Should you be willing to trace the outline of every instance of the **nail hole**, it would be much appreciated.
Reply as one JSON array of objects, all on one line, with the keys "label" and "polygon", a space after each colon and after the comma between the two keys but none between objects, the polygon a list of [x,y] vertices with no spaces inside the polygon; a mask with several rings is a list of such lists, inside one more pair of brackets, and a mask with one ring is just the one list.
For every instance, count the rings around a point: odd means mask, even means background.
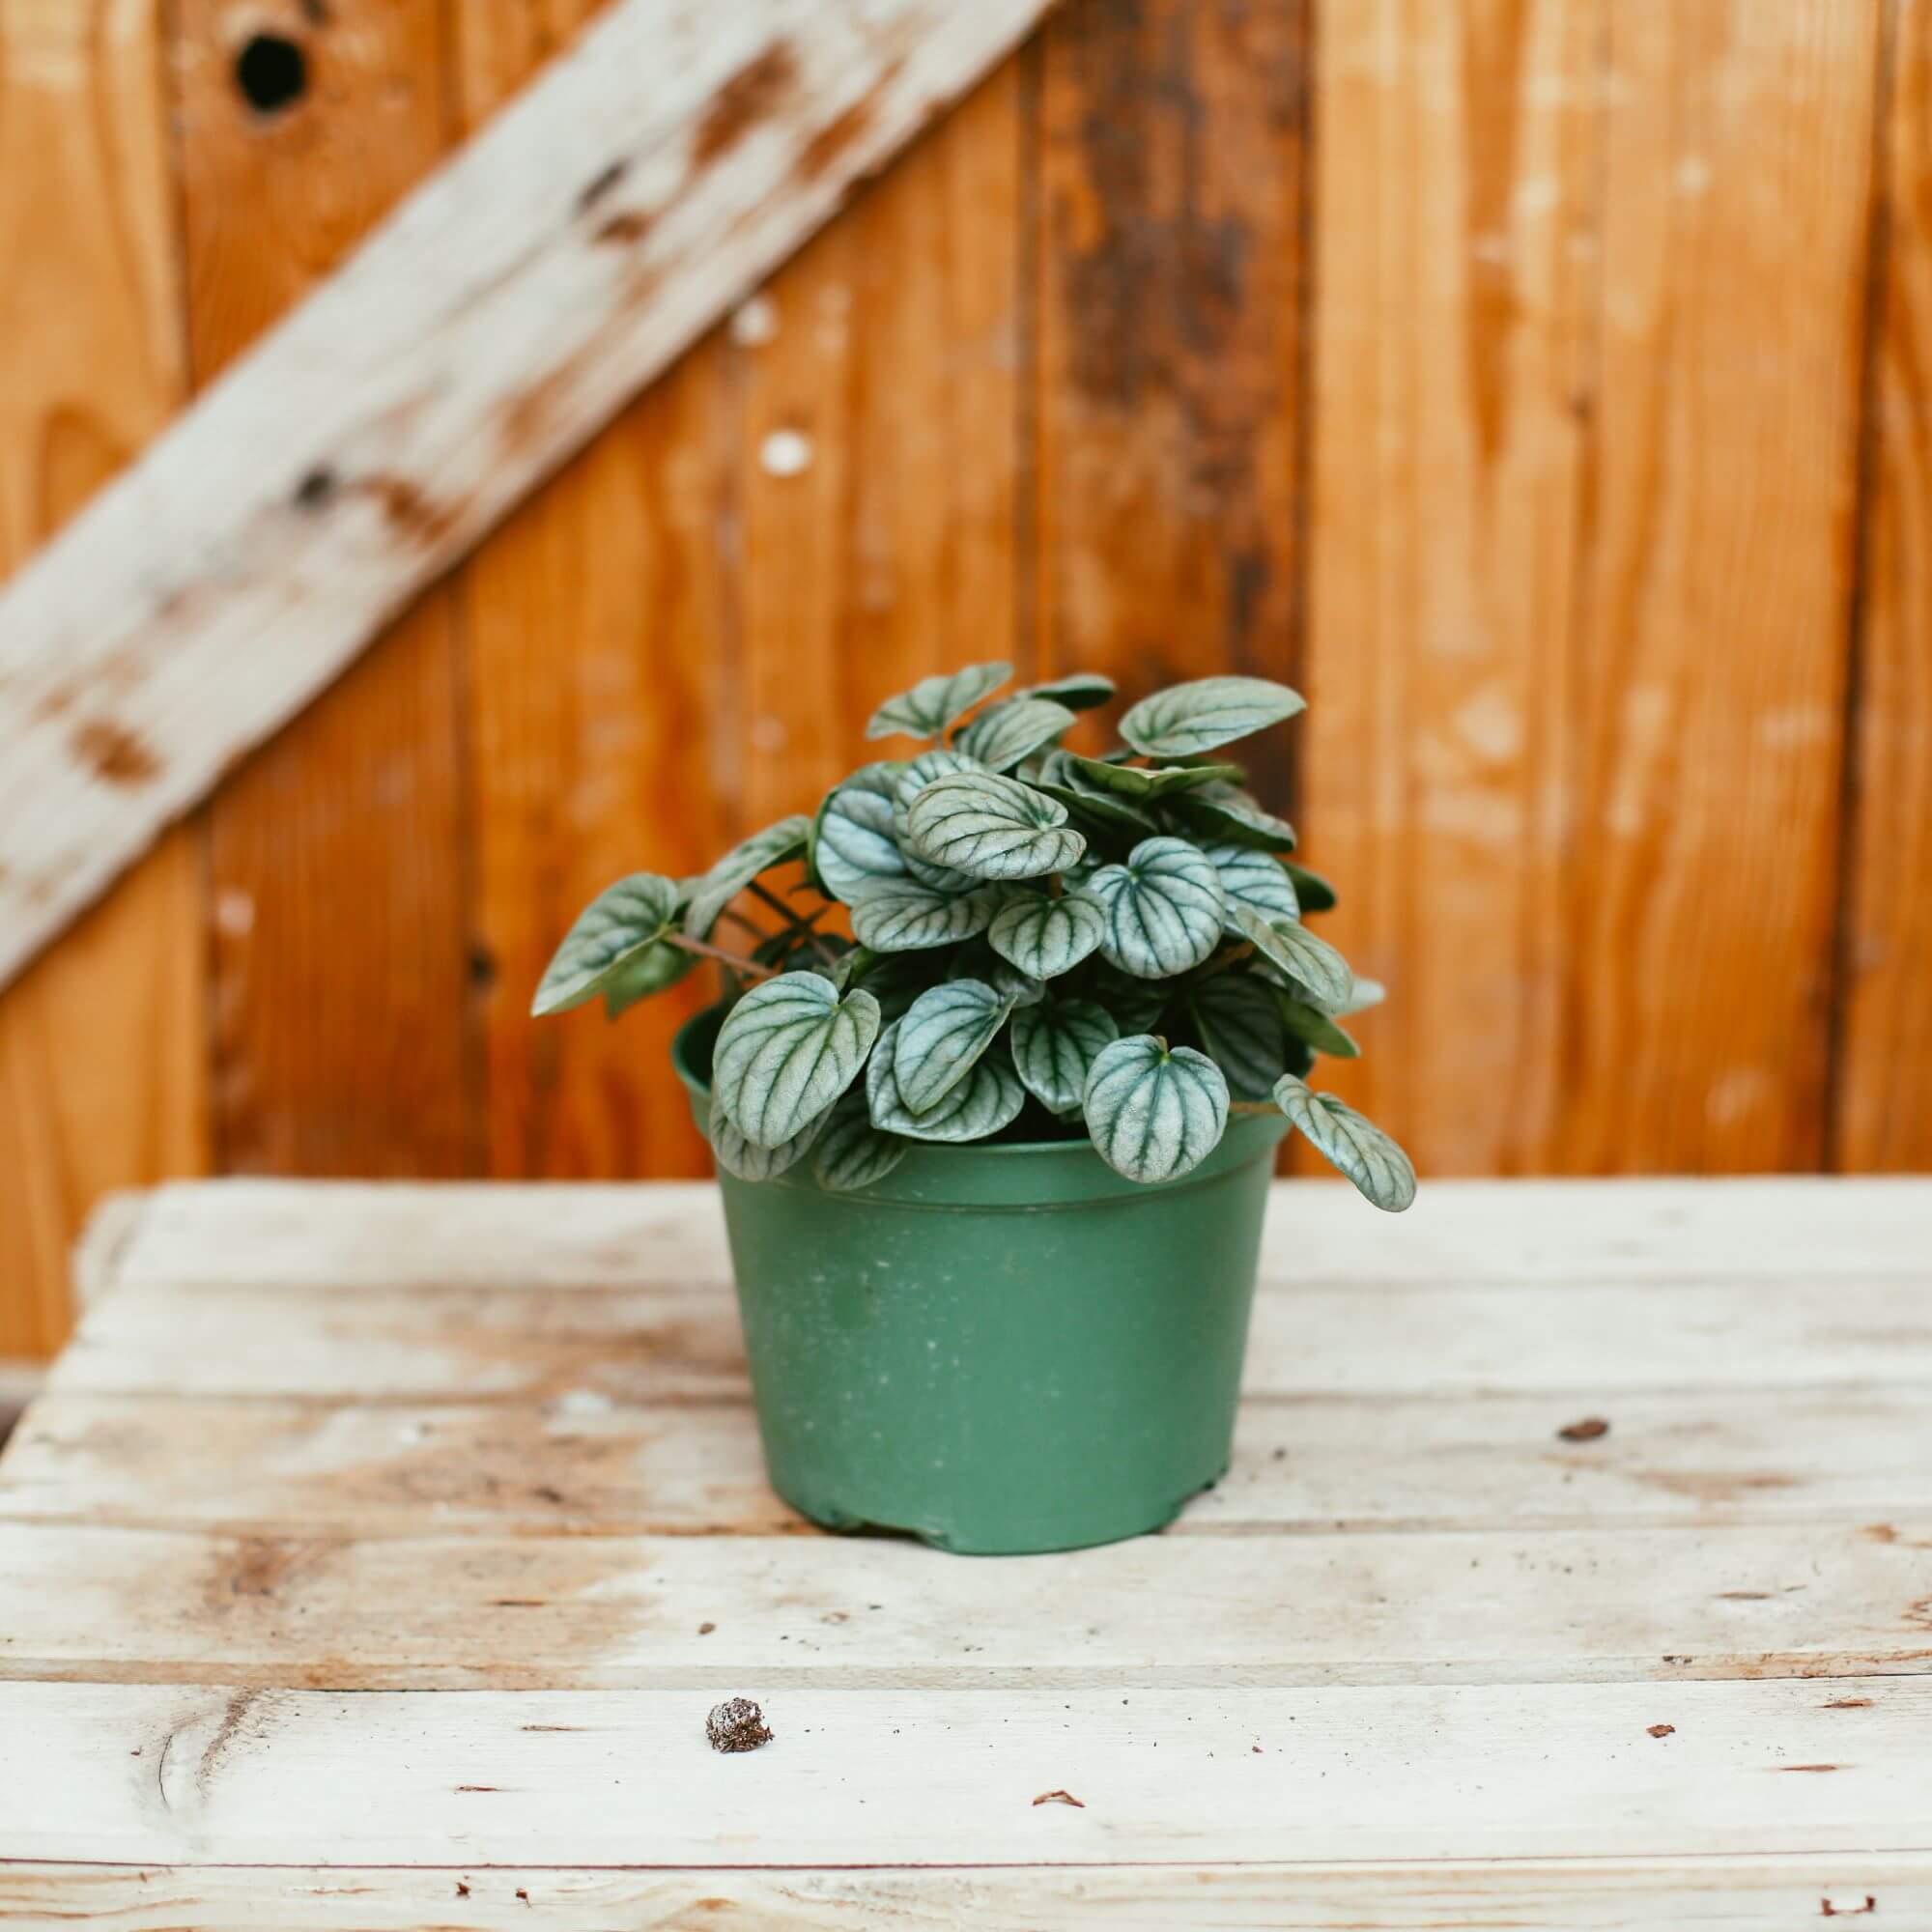
[{"label": "nail hole", "polygon": [[283,111],[302,95],[307,85],[307,58],[300,44],[277,33],[257,33],[244,43],[235,58],[235,78],[241,93],[257,113],[269,117]]}]

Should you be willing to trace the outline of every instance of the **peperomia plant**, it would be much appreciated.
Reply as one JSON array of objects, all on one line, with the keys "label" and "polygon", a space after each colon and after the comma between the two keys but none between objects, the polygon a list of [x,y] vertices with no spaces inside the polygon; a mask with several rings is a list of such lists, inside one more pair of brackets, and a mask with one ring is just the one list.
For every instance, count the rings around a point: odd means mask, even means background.
[{"label": "peperomia plant", "polygon": [[[1222,675],[1179,685],[1134,703],[1119,721],[1122,746],[1095,759],[1061,748],[1078,713],[1113,696],[1110,678],[1075,675],[985,703],[1012,670],[990,663],[929,678],[878,707],[866,735],[928,740],[916,756],[866,764],[831,790],[811,817],[790,816],[744,840],[702,876],[679,882],[642,872],[616,882],[584,910],[545,972],[532,1010],[549,1014],[602,996],[611,1016],[712,957],[724,964],[727,1008],[714,1045],[709,1136],[719,1164],[745,1180],[768,1179],[808,1157],[822,1187],[857,1190],[888,1175],[913,1144],[1087,1137],[1122,1176],[1154,1184],[1187,1174],[1219,1143],[1231,1112],[1281,1111],[1375,1205],[1395,1211],[1410,1205],[1416,1178],[1402,1149],[1359,1113],[1305,1082],[1318,1054],[1353,1059],[1359,1050],[1339,1020],[1383,996],[1303,921],[1336,902],[1328,882],[1288,860],[1295,833],[1256,802],[1221,748],[1304,709],[1297,694],[1267,679]],[[727,920],[749,931],[749,953],[717,945],[713,932]],[[774,931],[733,909],[747,892],[781,922]],[[794,865],[803,872],[781,894],[760,879]],[[827,916],[846,907],[851,938]]]}]

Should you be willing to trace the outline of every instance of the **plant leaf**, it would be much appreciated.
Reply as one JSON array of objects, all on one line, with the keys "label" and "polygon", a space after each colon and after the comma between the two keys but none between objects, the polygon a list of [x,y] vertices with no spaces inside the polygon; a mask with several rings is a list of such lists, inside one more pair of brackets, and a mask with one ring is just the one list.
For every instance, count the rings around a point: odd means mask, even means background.
[{"label": "plant leaf", "polygon": [[880,1032],[878,1001],[861,987],[841,997],[828,980],[813,973],[794,971],[763,982],[742,997],[724,1021],[714,1050],[713,1086],[727,1115],[750,1143],[774,1150],[829,1108],[856,1075]]},{"label": "plant leaf", "polygon": [[879,880],[904,877],[906,868],[895,839],[894,810],[897,783],[907,767],[899,762],[875,762],[858,769],[826,796],[812,823],[809,856],[810,868],[828,895],[849,904]]},{"label": "plant leaf", "polygon": [[1237,786],[1216,783],[1191,793],[1183,793],[1169,802],[1173,813],[1205,839],[1234,843],[1274,853],[1293,850],[1297,838],[1292,825],[1270,813]]},{"label": "plant leaf", "polygon": [[1239,933],[1234,916],[1236,905],[1247,905],[1264,918],[1298,919],[1301,910],[1294,883],[1281,862],[1270,854],[1229,842],[1219,842],[1202,847],[1216,870],[1228,898],[1227,930]]},{"label": "plant leaf", "polygon": [[1087,992],[1106,1007],[1124,1035],[1154,1032],[1177,988],[1165,981],[1137,979],[1101,962],[1092,972]]},{"label": "plant leaf", "polygon": [[880,1181],[903,1160],[912,1144],[903,1138],[873,1127],[866,1094],[854,1088],[832,1110],[815,1149],[812,1172],[819,1184],[830,1192],[855,1192]]},{"label": "plant leaf", "polygon": [[934,747],[904,767],[895,796],[894,814],[895,832],[907,871],[922,883],[937,891],[953,892],[970,889],[976,882],[972,877],[950,867],[937,864],[911,848],[908,821],[910,803],[924,787],[938,778],[986,771],[980,761],[952,747]]},{"label": "plant leaf", "polygon": [[901,1100],[913,1114],[923,1115],[939,1103],[968,1073],[990,1045],[1012,1009],[1012,1003],[981,980],[967,979],[946,981],[920,994],[895,1029],[893,1072]]},{"label": "plant leaf", "polygon": [[1264,918],[1245,904],[1236,907],[1236,923],[1240,933],[1253,942],[1262,954],[1297,982],[1321,1007],[1340,1007],[1348,1002],[1353,986],[1353,974],[1342,954],[1297,921]]},{"label": "plant leaf", "polygon": [[1051,698],[1076,712],[1097,707],[1113,697],[1118,687],[1112,677],[1100,672],[1081,672],[1026,688],[1020,696]]},{"label": "plant leaf", "polygon": [[1047,980],[1067,972],[1095,951],[1106,933],[1107,918],[1101,903],[1084,891],[1065,893],[1057,896],[1022,889],[1009,895],[986,932],[993,951],[1033,980]]},{"label": "plant leaf", "polygon": [[1238,766],[1211,764],[1179,764],[1151,769],[1066,753],[1066,770],[1071,777],[1094,789],[1134,800],[1150,801],[1226,783],[1242,776]]},{"label": "plant leaf", "polygon": [[942,1101],[923,1115],[915,1115],[904,1105],[893,1070],[896,1030],[904,1024],[903,1018],[885,1030],[867,1071],[867,1095],[872,1124],[884,1131],[930,1142],[964,1142],[985,1137],[1009,1123],[1024,1106],[1025,1093],[1014,1073],[996,1056],[982,1057]]},{"label": "plant leaf", "polygon": [[987,880],[1026,878],[1064,869],[1086,849],[1083,836],[1065,827],[1066,808],[1013,779],[989,773],[965,773],[933,781],[915,795],[906,813],[910,845],[928,860]]},{"label": "plant leaf", "polygon": [[1101,903],[1107,914],[1107,930],[1100,949],[1105,958],[1122,971],[1143,979],[1171,978],[1206,961],[1221,938],[1226,902],[1215,867],[1203,852],[1178,838],[1157,837],[1136,844],[1125,864],[1102,867],[1082,888]]},{"label": "plant leaf", "polygon": [[1089,820],[1137,836],[1148,836],[1158,829],[1152,817],[1127,799],[1091,782],[1081,776],[1073,754],[1058,750],[1048,753],[1037,772],[1024,781]]},{"label": "plant leaf", "polygon": [[1104,1160],[1126,1179],[1151,1183],[1176,1179],[1196,1167],[1220,1142],[1228,1116],[1229,1089],[1221,1070],[1205,1055],[1187,1047],[1170,1049],[1157,1037],[1142,1035],[1121,1039],[1102,1049],[1092,1065],[1083,1097],[1091,1140]]},{"label": "plant leaf", "polygon": [[985,885],[959,895],[950,895],[909,879],[880,882],[852,906],[853,930],[863,945],[880,952],[903,952],[942,946],[970,937],[987,927],[1003,900],[997,889]]},{"label": "plant leaf", "polygon": [[1098,1053],[1120,1037],[1113,1015],[1095,1002],[1076,999],[1047,1002],[1014,1012],[1009,1032],[1011,1057],[1021,1082],[1048,1110],[1064,1116],[1081,1105],[1090,1070]]},{"label": "plant leaf", "polygon": [[1207,752],[1293,716],[1306,707],[1303,698],[1292,689],[1270,680],[1242,676],[1214,676],[1174,686],[1139,701],[1122,718],[1120,729],[1124,740],[1142,754],[1159,757],[1184,757]]},{"label": "plant leaf", "polygon": [[750,837],[730,850],[692,886],[683,927],[691,938],[708,939],[720,914],[756,876],[806,852],[811,821],[796,813]]},{"label": "plant leaf", "polygon": [[1360,1058],[1360,1048],[1351,1037],[1326,1012],[1287,993],[1277,991],[1275,995],[1283,1022],[1291,1035],[1310,1048],[1343,1060]]},{"label": "plant leaf", "polygon": [[579,916],[549,963],[531,1004],[533,1016],[570,1009],[593,999],[675,927],[681,888],[668,877],[640,872],[620,879],[595,897]]},{"label": "plant leaf", "polygon": [[717,1164],[739,1179],[754,1182],[772,1179],[797,1162],[814,1145],[830,1117],[829,1111],[810,1120],[795,1134],[775,1148],[762,1148],[746,1139],[713,1094],[706,1133]]},{"label": "plant leaf", "polygon": [[1284,868],[1293,881],[1303,914],[1332,909],[1337,903],[1336,890],[1325,877],[1306,867],[1282,860]]},{"label": "plant leaf", "polygon": [[1076,722],[1074,712],[1047,697],[1022,696],[983,713],[958,735],[957,749],[991,770],[1005,772],[1052,743]]},{"label": "plant leaf", "polygon": [[1370,1009],[1381,1004],[1387,997],[1386,987],[1379,981],[1357,974],[1353,979],[1351,991],[1348,999],[1336,1005],[1333,1010],[1337,1016],[1344,1016]]},{"label": "plant leaf", "polygon": [[1189,989],[1187,1003],[1205,1050],[1222,1070],[1236,1098],[1251,1101],[1265,1101],[1287,1066],[1287,1039],[1278,991],[1251,974],[1224,970]]},{"label": "plant leaf", "polygon": [[869,740],[900,733],[927,737],[936,736],[1013,675],[1010,664],[991,662],[923,679],[909,691],[890,698],[875,711],[865,729]]},{"label": "plant leaf", "polygon": [[1288,1118],[1372,1204],[1389,1212],[1403,1211],[1413,1202],[1417,1184],[1412,1163],[1397,1143],[1370,1121],[1332,1095],[1318,1094],[1294,1075],[1285,1075],[1274,1090],[1274,1098]]},{"label": "plant leaf", "polygon": [[700,963],[699,955],[664,941],[632,952],[606,977],[602,986],[608,1019],[614,1020],[630,1007],[678,982]]}]

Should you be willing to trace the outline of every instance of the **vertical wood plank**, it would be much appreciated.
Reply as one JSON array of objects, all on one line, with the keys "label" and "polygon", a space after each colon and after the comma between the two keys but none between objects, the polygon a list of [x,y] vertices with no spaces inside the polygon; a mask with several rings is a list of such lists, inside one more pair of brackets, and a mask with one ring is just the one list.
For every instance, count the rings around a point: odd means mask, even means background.
[{"label": "vertical wood plank", "polygon": [[[0,8],[0,574],[18,564],[163,425],[185,389],[157,10],[98,1],[86,6]],[[206,1169],[207,1121],[198,865],[192,838],[176,832],[0,999],[0,1354],[49,1353],[65,1338],[69,1318],[68,1251],[95,1198],[107,1190]]]},{"label": "vertical wood plank", "polygon": [[[219,1156],[231,1170],[448,1175],[472,1165],[465,1033],[467,1008],[453,605],[441,588],[423,600],[336,686],[230,780],[206,811],[214,950],[215,1102]],[[216,0],[182,0],[174,23],[190,339],[195,380],[204,384],[323,274],[443,152],[455,134],[446,99],[454,55],[437,0],[280,0],[241,10]]]},{"label": "vertical wood plank", "polygon": [[[1354,1092],[1435,1170],[1728,1170],[1816,1166],[1822,1151],[1837,779],[1879,4],[1604,9],[1594,54],[1578,9],[1389,3],[1322,14],[1319,456],[1309,820],[1346,888],[1337,938],[1398,990]],[[1403,307],[1409,291],[1443,291],[1430,345]],[[1382,185],[1372,206],[1352,192],[1367,166]],[[1374,117],[1386,152],[1361,153],[1365,115]]]},{"label": "vertical wood plank", "polygon": [[1834,1165],[1850,1171],[1932,1169],[1932,396],[1927,365],[1932,350],[1932,10],[1921,0],[1901,0],[1888,95],[1886,250],[1868,436],[1873,440],[1860,683],[1855,724],[1843,957],[1841,1061],[1837,1070]]},{"label": "vertical wood plank", "polygon": [[[1309,21],[1303,0],[1071,0],[1045,27],[1038,65],[1037,624],[1042,673],[1106,668],[1136,696],[1165,681],[1229,670],[1298,679],[1304,152]],[[1287,805],[1294,738],[1279,732],[1244,748],[1261,793]]]},{"label": "vertical wood plank", "polygon": [[[610,1025],[600,1005],[533,1024],[527,1008],[545,961],[582,905],[615,877],[641,868],[678,876],[705,868],[726,841],[730,817],[711,760],[730,697],[719,522],[726,503],[726,370],[722,344],[714,337],[674,367],[488,540],[458,577],[469,668],[466,695],[474,803],[478,994],[488,1067],[488,1171],[499,1176],[601,1177],[703,1175],[710,1161],[667,1060],[671,1033],[711,992],[704,973]],[[461,12],[462,108],[467,129],[479,125],[596,11],[594,0],[540,0],[519,7],[479,0]]]}]

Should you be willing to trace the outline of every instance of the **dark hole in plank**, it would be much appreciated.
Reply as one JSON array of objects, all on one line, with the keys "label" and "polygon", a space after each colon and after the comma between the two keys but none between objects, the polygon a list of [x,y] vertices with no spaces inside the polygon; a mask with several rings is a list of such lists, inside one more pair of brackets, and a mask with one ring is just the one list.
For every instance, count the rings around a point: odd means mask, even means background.
[{"label": "dark hole in plank", "polygon": [[303,95],[308,83],[307,57],[299,43],[280,34],[266,32],[254,34],[238,51],[233,71],[239,90],[256,113],[266,117],[281,113]]}]

